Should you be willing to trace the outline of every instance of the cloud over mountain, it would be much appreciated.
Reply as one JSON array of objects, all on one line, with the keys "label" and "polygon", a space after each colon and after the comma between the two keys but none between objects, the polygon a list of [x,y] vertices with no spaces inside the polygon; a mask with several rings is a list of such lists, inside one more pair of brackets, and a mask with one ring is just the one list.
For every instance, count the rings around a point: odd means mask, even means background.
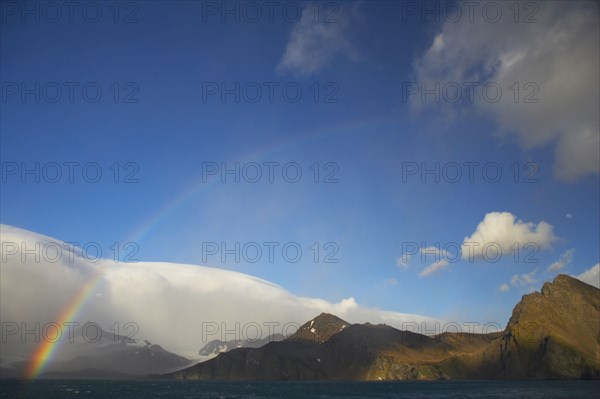
[{"label": "cloud over mountain", "polygon": [[[304,321],[321,312],[334,313],[351,322],[377,322],[402,327],[403,323],[417,323],[437,321],[424,316],[372,309],[358,304],[352,296],[333,303],[320,298],[300,297],[271,282],[237,272],[202,266],[167,263],[119,263],[106,259],[90,262],[71,252],[63,252],[59,259],[49,251],[68,245],[60,241],[7,225],[1,225],[2,248],[0,313],[3,322],[40,323],[56,322],[60,312],[77,298],[81,287],[99,273],[100,277],[76,319],[82,324],[89,320],[96,322],[106,329],[117,323],[133,322],[139,327],[138,336],[159,343],[169,350],[184,355],[193,356],[208,340],[256,337],[260,333],[263,337],[271,333],[292,333]],[[34,249],[41,254],[37,260],[33,255]],[[24,350],[32,351],[33,347],[24,344]],[[23,248],[31,252],[24,256]]]}]

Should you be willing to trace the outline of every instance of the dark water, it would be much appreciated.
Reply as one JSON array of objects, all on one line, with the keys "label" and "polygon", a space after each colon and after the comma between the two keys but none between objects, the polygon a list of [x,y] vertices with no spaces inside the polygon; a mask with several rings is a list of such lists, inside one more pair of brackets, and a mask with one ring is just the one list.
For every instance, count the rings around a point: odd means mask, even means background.
[{"label": "dark water", "polygon": [[555,399],[600,398],[600,381],[493,381],[462,382],[456,381],[432,382],[349,382],[345,383],[333,382],[278,382],[274,383],[262,382],[251,383],[243,382],[208,382],[148,380],[142,381],[41,380],[34,381],[0,380],[0,398],[106,398],[110,399],[125,398],[247,398],[264,399],[279,398],[283,399],[308,398],[448,398],[456,399],[463,398],[483,399],[500,398],[526,398]]}]

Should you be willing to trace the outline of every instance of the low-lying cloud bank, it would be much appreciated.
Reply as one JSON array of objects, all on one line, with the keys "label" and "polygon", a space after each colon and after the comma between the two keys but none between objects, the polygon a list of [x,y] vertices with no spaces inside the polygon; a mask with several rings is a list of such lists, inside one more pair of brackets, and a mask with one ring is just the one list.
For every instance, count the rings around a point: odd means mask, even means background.
[{"label": "low-lying cloud bank", "polygon": [[[322,299],[297,296],[270,282],[237,272],[201,266],[167,263],[118,263],[104,258],[91,263],[80,255],[67,250],[68,245],[60,241],[12,226],[0,225],[2,252],[0,288],[0,312],[3,325],[14,324],[34,329],[34,323],[40,323],[40,331],[50,322],[63,323],[59,316],[69,305],[81,305],[73,320],[82,325],[88,321],[96,322],[105,330],[148,340],[184,356],[193,357],[206,342],[212,339],[227,339],[254,338],[260,333],[264,337],[271,333],[293,333],[298,326],[322,312],[332,313],[352,323],[359,322],[383,323],[405,329],[422,329],[421,324],[426,322],[428,334],[438,320],[420,315],[399,313],[368,308],[359,304],[351,297],[332,303]],[[36,347],[35,334],[27,335],[23,341],[20,332],[6,337],[3,329],[2,353],[13,358],[18,351],[22,356],[29,356]],[[90,281],[94,283],[88,295],[81,295],[82,288]],[[133,322],[138,329],[125,328],[127,322]],[[58,257],[57,250],[60,246],[64,248]]]}]

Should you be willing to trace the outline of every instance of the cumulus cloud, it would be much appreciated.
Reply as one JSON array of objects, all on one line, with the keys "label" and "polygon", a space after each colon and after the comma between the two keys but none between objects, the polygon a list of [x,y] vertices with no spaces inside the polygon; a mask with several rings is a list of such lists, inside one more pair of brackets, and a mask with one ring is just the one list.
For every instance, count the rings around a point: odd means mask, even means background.
[{"label": "cumulus cloud", "polygon": [[574,253],[575,251],[574,249],[570,249],[561,254],[561,255],[558,260],[552,263],[547,269],[548,272],[558,271],[561,270],[572,262]]},{"label": "cumulus cloud", "polygon": [[579,275],[573,276],[582,281],[595,287],[600,288],[600,263],[596,264],[589,269]]},{"label": "cumulus cloud", "polygon": [[[541,220],[538,224],[529,222],[527,223],[516,219],[516,216],[509,212],[491,212],[486,214],[483,221],[479,223],[474,233],[469,237],[465,237],[461,247],[462,257],[471,261],[478,259],[496,258],[496,254],[503,255],[514,254],[516,250],[515,243],[517,244],[521,253],[526,254],[525,248],[534,250],[550,248],[551,244],[556,238],[553,233],[553,226]],[[534,248],[527,248],[533,244]]]},{"label": "cumulus cloud", "polygon": [[[483,115],[496,121],[498,135],[513,138],[524,150],[549,146],[554,146],[554,176],[568,182],[589,174],[597,174],[600,169],[598,149],[600,143],[599,120],[599,46],[598,3],[583,1],[564,2],[538,2],[539,10],[535,16],[537,23],[514,23],[508,9],[498,23],[491,23],[482,18],[477,18],[473,21],[446,22],[429,47],[414,63],[414,71],[417,81],[431,87],[438,81],[442,85],[456,83],[464,88],[463,93],[468,93],[465,83],[476,82],[482,87],[488,83],[496,83],[503,92],[498,101],[486,100],[481,89],[474,89],[474,99],[466,101],[468,94],[462,95],[463,100],[452,104],[445,102],[447,114]],[[423,106],[420,96],[412,96],[413,106],[418,109]]]},{"label": "cumulus cloud", "polygon": [[510,286],[508,284],[504,283],[498,287],[498,290],[501,292],[508,292],[510,290]]},{"label": "cumulus cloud", "polygon": [[[37,243],[42,243],[41,250],[49,243],[64,246],[61,241],[9,226],[0,225],[0,233],[3,257],[0,269],[0,315],[2,322],[28,323],[30,327],[36,322],[43,324],[55,321],[63,309],[72,302],[86,283],[99,274],[98,282],[75,321],[83,324],[88,321],[96,322],[107,331],[115,322],[122,326],[129,321],[140,327],[134,338],[146,339],[185,356],[194,357],[203,345],[203,323],[216,323],[220,330],[209,339],[220,338],[225,329],[236,331],[243,338],[243,327],[248,323],[258,323],[265,337],[269,332],[266,322],[279,323],[271,333],[292,333],[296,327],[322,312],[332,313],[352,323],[384,323],[400,328],[406,323],[431,323],[437,320],[423,316],[369,308],[359,304],[352,296],[333,303],[324,299],[298,296],[271,282],[238,272],[202,266],[167,263],[117,263],[111,260],[102,259],[92,263],[77,256],[63,256],[59,259],[44,254],[38,259],[29,255],[23,260],[21,252],[9,246],[16,243],[18,249],[33,249]],[[18,342],[0,345],[3,360],[8,352],[18,350],[29,356],[35,348],[30,340],[20,347]],[[287,332],[282,330],[289,323]]]},{"label": "cumulus cloud", "polygon": [[331,3],[332,7],[315,14],[313,5],[305,7],[299,22],[293,28],[284,53],[276,68],[280,72],[291,72],[307,76],[317,73],[330,65],[336,60],[342,58],[357,59],[357,52],[349,38],[349,25],[355,17],[356,9],[356,3]]}]

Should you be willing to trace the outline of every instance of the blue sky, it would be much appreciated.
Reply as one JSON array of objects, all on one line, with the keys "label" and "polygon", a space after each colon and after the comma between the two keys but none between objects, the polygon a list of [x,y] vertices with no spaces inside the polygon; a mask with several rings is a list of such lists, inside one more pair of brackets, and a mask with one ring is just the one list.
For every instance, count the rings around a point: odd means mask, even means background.
[{"label": "blue sky", "polygon": [[[111,244],[117,241],[122,261],[128,241],[135,242],[135,260],[189,263],[238,271],[270,280],[297,295],[335,301],[350,297],[368,307],[439,317],[505,322],[519,297],[561,272],[578,275],[597,265],[599,256],[598,109],[598,33],[595,3],[532,2],[538,6],[515,17],[507,7],[498,22],[489,22],[478,10],[472,23],[464,16],[456,22],[408,14],[416,2],[321,2],[316,22],[313,3],[279,3],[270,22],[267,7],[257,2],[261,21],[249,22],[244,3],[229,2],[232,13],[221,15],[222,2],[154,1],[121,3],[118,24],[109,3],[96,3],[103,14],[95,24],[77,8],[70,23],[66,8],[57,22],[43,4],[34,2],[32,14],[21,15],[23,3],[3,4],[0,43],[2,94],[0,118],[2,174],[0,222],[71,242],[99,243],[105,257],[112,257]],[[482,244],[493,243],[505,251],[497,261],[461,259],[452,263],[415,254],[402,264],[402,256],[409,244],[459,249],[467,237]],[[229,247],[258,242],[264,251],[256,263],[205,253],[211,242]],[[254,165],[261,165],[262,178],[255,183],[229,175],[202,175],[211,166],[234,168],[237,163],[253,177]],[[493,103],[476,88],[473,102],[466,97],[466,82],[486,86],[492,82],[502,88],[502,97]],[[303,249],[299,262],[285,261],[280,249],[289,242]],[[432,87],[440,83],[440,100],[408,91],[424,83]],[[273,262],[268,259],[264,242],[278,242]],[[508,239],[518,242],[519,256],[507,252]],[[299,20],[282,14],[285,4],[289,12],[304,10]],[[531,264],[524,260],[530,242],[536,245]],[[463,98],[453,103],[451,89],[461,87]],[[65,162],[76,162],[71,183]],[[266,178],[270,161],[275,173],[272,183]],[[439,166],[440,176],[419,173]],[[61,165],[61,177],[52,182],[56,164]],[[297,183],[290,182],[299,166],[302,176]],[[337,264],[323,261],[333,250]],[[39,163],[39,173],[21,174]],[[524,23],[523,18],[533,12],[536,22]],[[282,176],[282,166],[291,164],[288,175]],[[98,167],[103,176],[91,183]],[[292,102],[298,87],[303,97]],[[465,163],[473,164],[473,180]],[[457,164],[463,176],[454,179]],[[315,262],[315,241],[321,252]],[[254,102],[257,86],[263,95]],[[97,87],[103,95],[94,101]]]}]

